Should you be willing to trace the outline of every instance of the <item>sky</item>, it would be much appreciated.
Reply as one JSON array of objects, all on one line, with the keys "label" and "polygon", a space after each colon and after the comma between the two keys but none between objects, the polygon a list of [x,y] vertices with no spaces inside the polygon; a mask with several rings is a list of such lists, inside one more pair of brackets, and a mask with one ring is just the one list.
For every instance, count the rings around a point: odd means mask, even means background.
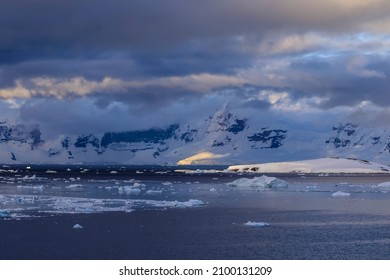
[{"label": "sky", "polygon": [[156,127],[178,122],[188,123],[203,119],[228,103],[230,108],[270,121],[286,122],[293,125],[308,119],[325,120],[329,123],[349,119],[369,125],[389,125],[390,85],[390,2],[385,0],[207,0],[110,0],[1,0],[0,23],[0,122],[38,124],[46,137],[53,138],[61,134],[99,133]]}]

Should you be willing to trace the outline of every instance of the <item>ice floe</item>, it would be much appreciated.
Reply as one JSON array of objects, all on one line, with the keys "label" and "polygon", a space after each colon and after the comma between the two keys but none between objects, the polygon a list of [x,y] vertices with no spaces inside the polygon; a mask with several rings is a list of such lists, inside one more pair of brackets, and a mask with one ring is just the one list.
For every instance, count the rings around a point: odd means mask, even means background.
[{"label": "ice floe", "polygon": [[36,175],[32,175],[32,176],[25,175],[25,176],[19,179],[24,180],[33,180],[37,179]]},{"label": "ice floe", "polygon": [[73,226],[73,229],[79,230],[77,229],[83,229],[83,226],[79,225],[81,224],[76,224]]},{"label": "ice floe", "polygon": [[123,186],[118,188],[118,192],[121,194],[122,193],[124,193],[128,195],[137,195],[141,193],[141,189],[138,188],[134,186]]},{"label": "ice floe", "polygon": [[350,193],[339,191],[336,192],[331,194],[333,195],[330,196],[338,198],[343,198],[350,197],[351,195]]},{"label": "ice floe", "polygon": [[226,184],[230,187],[240,189],[266,190],[267,189],[287,188],[288,187],[288,183],[286,181],[279,179],[275,177],[270,177],[263,175],[260,177],[254,177],[253,179],[243,178],[234,181]]},{"label": "ice floe", "polygon": [[7,218],[11,217],[11,213],[7,210],[0,210],[0,218]]},{"label": "ice floe", "polygon": [[145,187],[146,185],[142,183],[136,182],[133,184],[133,187],[139,188],[140,187]]},{"label": "ice floe", "polygon": [[44,185],[18,185],[17,188],[20,189],[24,189],[37,190],[42,191],[44,189]]},{"label": "ice floe", "polygon": [[249,221],[243,224],[246,226],[253,227],[264,227],[271,226],[267,223],[263,222],[255,222]]},{"label": "ice floe", "polygon": [[151,195],[157,195],[162,194],[163,191],[161,190],[148,190],[147,189],[146,194]]},{"label": "ice floe", "polygon": [[390,191],[390,182],[382,182],[384,183],[379,183],[377,186],[380,188],[388,188]]},{"label": "ice floe", "polygon": [[75,189],[83,187],[83,185],[81,184],[71,184],[67,186],[64,188],[71,189]]},{"label": "ice floe", "polygon": [[54,196],[32,195],[2,195],[0,201],[0,205],[14,205],[14,208],[7,207],[7,210],[0,210],[3,216],[7,217],[16,213],[19,215],[26,211],[36,211],[40,213],[78,214],[85,214],[109,212],[132,212],[138,209],[155,209],[178,208],[184,208],[199,207],[204,205],[203,201],[196,199],[190,199],[187,201],[165,201],[142,199],[107,199],[85,198]]}]

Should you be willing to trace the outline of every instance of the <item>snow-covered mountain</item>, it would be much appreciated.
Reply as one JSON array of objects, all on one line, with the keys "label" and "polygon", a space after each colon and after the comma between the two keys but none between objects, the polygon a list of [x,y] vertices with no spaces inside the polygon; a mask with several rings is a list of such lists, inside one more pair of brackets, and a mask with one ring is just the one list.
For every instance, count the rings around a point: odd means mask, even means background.
[{"label": "snow-covered mountain", "polygon": [[271,124],[272,120],[256,120],[240,116],[225,107],[198,123],[184,124],[179,122],[160,127],[142,130],[120,131],[110,131],[100,134],[87,133],[78,136],[62,135],[54,140],[45,139],[44,135],[37,126],[21,125],[13,125],[6,123],[0,123],[0,157],[2,163],[107,163],[130,164],[174,164],[178,162],[186,164],[234,164],[270,162],[309,159],[330,156],[350,157],[377,161],[386,164],[390,164],[390,131],[385,128],[364,128],[352,123],[338,124],[324,132],[315,132],[307,128],[299,127],[288,127],[282,124]]}]

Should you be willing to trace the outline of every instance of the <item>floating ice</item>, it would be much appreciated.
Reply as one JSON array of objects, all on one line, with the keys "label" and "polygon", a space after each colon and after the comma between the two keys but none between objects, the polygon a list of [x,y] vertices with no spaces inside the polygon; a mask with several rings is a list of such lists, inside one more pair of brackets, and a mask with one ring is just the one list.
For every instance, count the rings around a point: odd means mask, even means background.
[{"label": "floating ice", "polygon": [[46,173],[53,173],[54,174],[58,172],[54,170],[53,170],[47,170]]},{"label": "floating ice", "polygon": [[163,191],[161,190],[150,190],[146,191],[146,194],[151,195],[155,195],[162,194]]},{"label": "floating ice", "polygon": [[335,197],[340,198],[345,197],[349,197],[352,195],[349,193],[344,192],[340,191],[338,191],[334,193],[333,192],[332,197]]},{"label": "floating ice", "polygon": [[269,226],[269,224],[264,222],[255,222],[249,221],[243,224],[246,226],[255,227],[265,227]]},{"label": "floating ice", "polygon": [[124,187],[119,187],[118,190],[119,193],[124,193],[128,195],[137,195],[141,193],[141,190],[139,188],[132,186],[122,186]]},{"label": "floating ice", "polygon": [[118,172],[114,170],[109,172],[111,174],[117,174]]},{"label": "floating ice", "polygon": [[65,188],[69,189],[73,189],[80,188],[84,185],[81,184],[71,184],[65,187]]},{"label": "floating ice", "polygon": [[36,179],[36,175],[33,175],[29,177],[27,174],[26,176],[25,176],[19,179],[24,180],[35,180]]},{"label": "floating ice", "polygon": [[216,192],[218,191],[214,188],[209,189],[210,192]]},{"label": "floating ice", "polygon": [[192,207],[196,207],[204,205],[204,202],[200,200],[194,199],[189,199],[189,201],[185,202],[180,202],[174,201],[176,202],[175,207],[182,208]]},{"label": "floating ice", "polygon": [[263,190],[268,189],[283,188],[287,188],[288,184],[287,182],[274,177],[269,177],[264,175],[260,177],[254,177],[253,179],[243,178],[234,181],[227,184],[227,185],[231,187],[235,187],[239,189],[248,189]]},{"label": "floating ice", "polygon": [[44,185],[18,185],[17,188],[20,189],[24,189],[37,190],[42,191],[44,189]]},{"label": "floating ice", "polygon": [[[178,208],[198,207],[205,204],[200,200],[192,199],[183,202],[177,201],[165,201],[136,199],[102,199],[86,198],[66,197],[52,196],[30,195],[22,195],[18,196],[12,195],[3,195],[1,198],[2,205],[15,205],[14,208],[10,208],[5,211],[1,210],[3,216],[19,217],[17,218],[23,217],[23,212],[28,211],[37,211],[43,213],[80,214],[78,213],[88,214],[93,213],[114,212],[132,212],[138,209],[155,209]],[[15,203],[17,203],[17,209]]]},{"label": "floating ice", "polygon": [[0,210],[0,218],[7,218],[11,217],[11,213],[7,210]]},{"label": "floating ice", "polygon": [[133,185],[133,187],[138,188],[139,187],[143,187],[147,185],[141,183],[135,182]]},{"label": "floating ice", "polygon": [[83,229],[83,227],[79,224],[75,224],[73,227],[73,229],[77,229],[75,230],[79,229]]},{"label": "floating ice", "polygon": [[379,183],[377,186],[381,188],[389,188],[390,190],[390,182],[382,182],[384,183]]},{"label": "floating ice", "polygon": [[172,183],[168,181],[164,182],[161,183],[165,186],[173,185],[172,184]]},{"label": "floating ice", "polygon": [[106,183],[110,181],[108,180],[103,180],[93,179],[89,179],[88,182],[99,183]]}]

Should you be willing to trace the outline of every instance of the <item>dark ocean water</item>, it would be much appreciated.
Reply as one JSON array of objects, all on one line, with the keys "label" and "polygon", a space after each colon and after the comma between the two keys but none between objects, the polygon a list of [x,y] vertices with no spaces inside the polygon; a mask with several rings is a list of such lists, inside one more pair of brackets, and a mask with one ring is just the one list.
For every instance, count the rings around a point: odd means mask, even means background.
[{"label": "dark ocean water", "polygon": [[[381,183],[390,182],[390,176],[357,174],[333,176],[325,174],[278,174],[277,177],[288,182],[288,188],[250,190],[230,187],[226,184],[242,177],[250,178],[256,175],[216,172],[206,172],[192,168],[186,172],[176,170],[184,167],[136,166],[2,166],[0,173],[0,241],[2,259],[186,259],[390,259],[390,187]],[[82,230],[72,229],[77,222],[83,226]],[[220,165],[211,169],[224,170]]]}]

